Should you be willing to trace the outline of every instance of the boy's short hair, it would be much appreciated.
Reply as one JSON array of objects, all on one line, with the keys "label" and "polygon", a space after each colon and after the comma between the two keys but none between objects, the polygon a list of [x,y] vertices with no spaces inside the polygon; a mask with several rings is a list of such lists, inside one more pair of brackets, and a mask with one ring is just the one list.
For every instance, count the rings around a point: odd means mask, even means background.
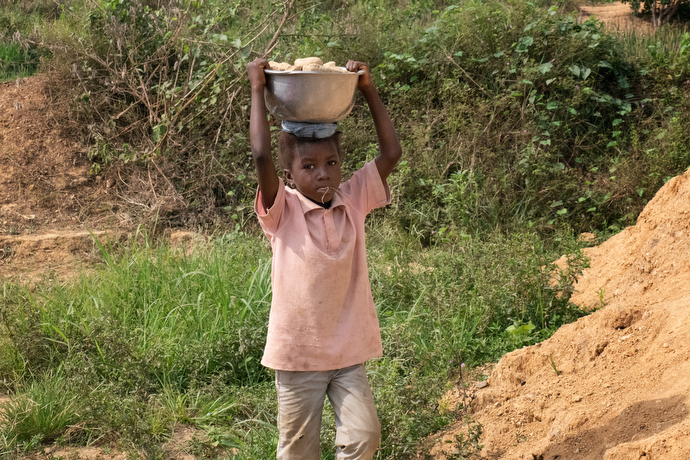
[{"label": "boy's short hair", "polygon": [[279,164],[282,170],[291,170],[292,164],[300,144],[311,143],[330,142],[334,142],[339,158],[342,163],[343,157],[340,142],[340,131],[338,131],[331,136],[326,138],[309,138],[299,137],[281,130],[279,137],[278,158]]}]

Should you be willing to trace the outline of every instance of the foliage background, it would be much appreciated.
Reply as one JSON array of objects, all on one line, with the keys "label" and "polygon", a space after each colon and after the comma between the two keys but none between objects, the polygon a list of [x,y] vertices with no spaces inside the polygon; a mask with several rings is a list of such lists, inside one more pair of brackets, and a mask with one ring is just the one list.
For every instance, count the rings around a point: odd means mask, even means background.
[{"label": "foliage background", "polygon": [[[52,75],[55,101],[70,108],[63,125],[90,145],[94,175],[126,174],[122,193],[134,197],[140,219],[159,218],[188,225],[203,225],[232,217],[244,224],[256,184],[249,154],[247,118],[250,96],[243,69],[248,61],[267,52],[270,59],[290,61],[299,56],[316,55],[342,63],[351,57],[367,62],[373,67],[381,95],[394,119],[407,155],[393,186],[402,226],[431,242],[431,231],[473,232],[481,229],[525,225],[547,231],[562,223],[578,230],[614,231],[629,224],[663,182],[689,166],[687,130],[681,115],[687,108],[688,38],[679,34],[643,40],[636,36],[629,47],[594,19],[580,24],[570,4],[476,1],[449,4],[438,1],[266,2],[84,0],[62,3],[59,19],[42,25],[43,46],[34,47],[46,56],[44,68]],[[376,140],[362,98],[342,126],[350,171],[375,154]],[[139,171],[154,169],[153,191]]]}]

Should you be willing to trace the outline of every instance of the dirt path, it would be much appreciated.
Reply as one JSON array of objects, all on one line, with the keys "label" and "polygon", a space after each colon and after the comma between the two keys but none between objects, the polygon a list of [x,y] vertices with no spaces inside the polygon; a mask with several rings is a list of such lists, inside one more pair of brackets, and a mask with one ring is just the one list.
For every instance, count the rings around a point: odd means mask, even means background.
[{"label": "dirt path", "polygon": [[633,13],[630,4],[624,4],[620,2],[592,5],[584,5],[580,7],[580,16],[582,20],[592,17],[602,21],[609,27],[616,29],[622,29],[624,30],[632,28],[649,32],[653,30],[651,24],[643,19],[636,17]]}]

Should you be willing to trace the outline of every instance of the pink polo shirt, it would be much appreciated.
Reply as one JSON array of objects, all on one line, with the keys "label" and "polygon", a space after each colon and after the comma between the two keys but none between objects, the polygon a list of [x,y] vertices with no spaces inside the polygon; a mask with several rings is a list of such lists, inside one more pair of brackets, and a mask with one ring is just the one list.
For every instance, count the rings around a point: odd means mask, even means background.
[{"label": "pink polo shirt", "polygon": [[273,369],[293,371],[317,371],[338,369],[361,363],[383,354],[378,321],[370,288],[366,258],[364,225],[366,215],[372,210],[390,203],[390,194],[387,184],[382,180],[373,160],[354,174],[351,179],[341,184],[328,210],[314,203],[297,191],[288,188],[281,182],[273,206],[268,210],[264,209],[260,190],[256,196],[255,209],[261,225],[273,248],[272,275],[273,293],[266,344],[262,364]]}]

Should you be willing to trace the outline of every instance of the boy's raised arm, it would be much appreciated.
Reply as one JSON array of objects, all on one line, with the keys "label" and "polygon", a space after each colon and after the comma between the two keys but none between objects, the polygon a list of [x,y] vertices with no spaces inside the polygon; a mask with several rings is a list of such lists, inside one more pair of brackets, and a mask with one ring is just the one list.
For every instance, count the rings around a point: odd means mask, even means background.
[{"label": "boy's raised arm", "polygon": [[372,114],[379,144],[379,155],[374,159],[382,180],[385,181],[399,161],[402,155],[402,149],[392,122],[374,86],[368,66],[361,62],[353,61],[349,61],[346,66],[347,70],[353,72],[363,70],[364,74],[360,75],[358,82],[358,89],[363,94]]},{"label": "boy's raised arm", "polygon": [[264,90],[266,83],[264,69],[269,67],[267,59],[258,58],[247,65],[247,71],[251,85],[252,97],[250,120],[250,140],[252,154],[257,172],[259,188],[261,194],[263,207],[267,210],[273,206],[279,185],[279,180],[271,154],[271,143],[270,132],[264,98]]}]

